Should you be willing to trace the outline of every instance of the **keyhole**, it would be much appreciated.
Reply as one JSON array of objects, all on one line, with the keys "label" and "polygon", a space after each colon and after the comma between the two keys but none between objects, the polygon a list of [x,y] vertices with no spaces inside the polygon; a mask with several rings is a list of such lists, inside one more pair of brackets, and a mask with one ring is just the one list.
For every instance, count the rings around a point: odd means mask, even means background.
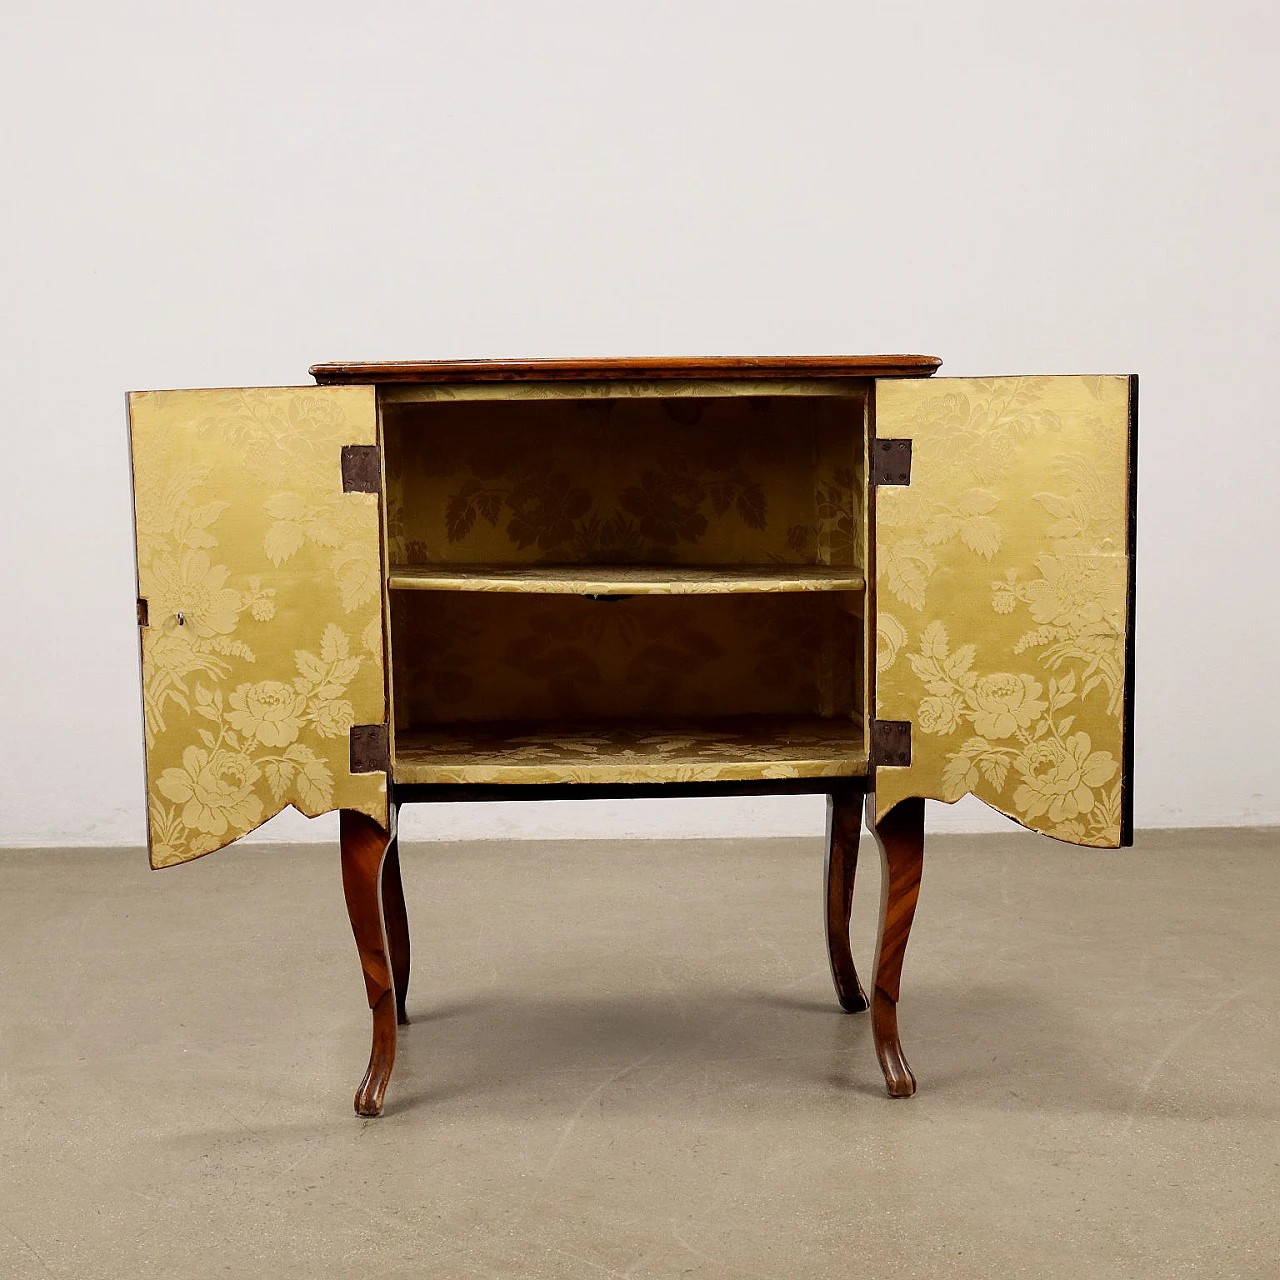
[{"label": "keyhole", "polygon": [[185,625],[185,618],[183,612],[179,611],[176,615],[176,620],[179,626]]}]

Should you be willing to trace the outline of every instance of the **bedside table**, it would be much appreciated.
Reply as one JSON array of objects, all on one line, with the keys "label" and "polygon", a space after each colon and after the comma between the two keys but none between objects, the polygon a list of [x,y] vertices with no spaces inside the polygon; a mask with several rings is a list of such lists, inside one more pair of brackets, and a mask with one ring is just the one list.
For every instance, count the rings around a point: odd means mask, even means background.
[{"label": "bedside table", "polygon": [[[923,866],[923,801],[975,795],[1029,828],[1072,843],[1113,847],[1131,842],[1136,378],[1111,376],[938,379],[930,356],[674,360],[477,361],[314,365],[315,387],[143,392],[130,396],[151,864],[163,868],[226,846],[290,804],[309,816],[340,810],[342,879],[373,1013],[373,1050],[355,1110],[380,1113],[404,1013],[411,955],[396,843],[396,811],[406,802],[816,792],[829,796],[826,927],[836,994],[846,1011],[871,1010],[877,1050],[891,1096],[915,1092],[895,1023],[901,971]],[[882,925],[869,1001],[849,950],[849,916],[863,805],[885,861]]]}]

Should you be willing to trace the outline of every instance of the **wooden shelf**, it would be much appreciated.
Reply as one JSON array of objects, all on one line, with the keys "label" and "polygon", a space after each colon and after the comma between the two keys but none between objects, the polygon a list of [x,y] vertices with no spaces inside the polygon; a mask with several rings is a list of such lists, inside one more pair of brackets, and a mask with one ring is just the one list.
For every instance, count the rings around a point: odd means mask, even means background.
[{"label": "wooden shelf", "polygon": [[489,565],[438,564],[393,566],[388,583],[392,590],[511,592],[535,594],[597,595],[766,593],[864,590],[864,575],[855,568],[819,565],[698,566],[574,565]]},{"label": "wooden shelf", "polygon": [[623,722],[504,722],[449,725],[395,735],[393,781],[402,784],[461,783],[632,783],[732,781],[793,778],[859,776],[867,773],[867,759],[861,722],[812,716],[788,716],[699,721]]}]

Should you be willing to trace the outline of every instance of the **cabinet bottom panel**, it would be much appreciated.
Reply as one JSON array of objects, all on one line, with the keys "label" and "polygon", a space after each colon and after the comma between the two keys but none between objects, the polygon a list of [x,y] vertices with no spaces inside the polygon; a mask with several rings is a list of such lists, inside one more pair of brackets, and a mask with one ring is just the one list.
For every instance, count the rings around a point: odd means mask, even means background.
[{"label": "cabinet bottom panel", "polygon": [[661,783],[860,776],[868,771],[862,724],[857,719],[788,716],[674,721],[478,722],[437,726],[396,736],[392,776],[397,784],[470,783]]}]

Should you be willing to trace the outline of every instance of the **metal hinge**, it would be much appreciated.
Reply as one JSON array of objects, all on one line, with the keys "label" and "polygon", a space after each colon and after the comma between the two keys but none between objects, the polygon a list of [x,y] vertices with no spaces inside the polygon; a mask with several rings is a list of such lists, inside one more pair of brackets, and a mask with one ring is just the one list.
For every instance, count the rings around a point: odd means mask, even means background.
[{"label": "metal hinge", "polygon": [[911,480],[912,439],[879,439],[873,442],[871,459],[872,471],[872,484],[877,485],[909,485]]},{"label": "metal hinge", "polygon": [[375,445],[349,445],[341,448],[341,465],[343,492],[357,492],[378,493],[381,489],[381,460],[379,447]]},{"label": "metal hinge", "polygon": [[390,771],[388,726],[384,724],[351,726],[350,735],[350,770],[352,774]]},{"label": "metal hinge", "polygon": [[906,721],[877,720],[872,720],[869,759],[871,766],[906,767],[911,764],[911,723]]},{"label": "metal hinge", "polygon": [[137,624],[141,627],[149,626],[149,605],[147,599],[138,597],[137,600]]}]

